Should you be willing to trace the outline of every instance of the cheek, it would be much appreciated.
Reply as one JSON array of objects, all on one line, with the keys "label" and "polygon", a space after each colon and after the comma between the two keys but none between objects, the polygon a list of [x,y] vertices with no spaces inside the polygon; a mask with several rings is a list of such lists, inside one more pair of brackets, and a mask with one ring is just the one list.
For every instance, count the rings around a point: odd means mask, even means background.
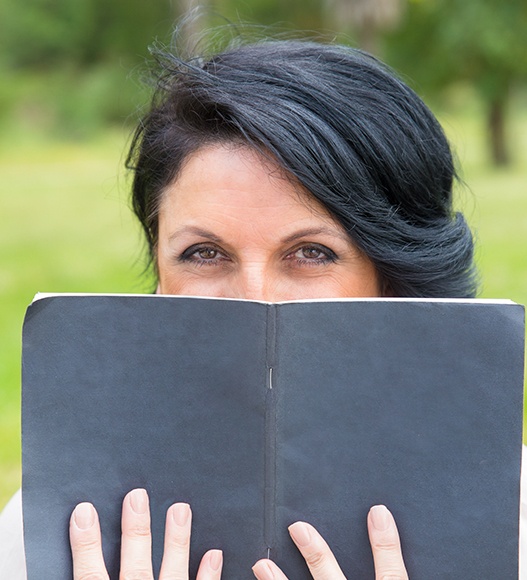
[{"label": "cheek", "polygon": [[220,281],[195,277],[184,273],[168,273],[160,267],[159,275],[158,293],[163,294],[196,296],[217,297],[227,297],[226,290]]},{"label": "cheek", "polygon": [[380,280],[377,271],[371,262],[364,257],[360,262],[354,263],[352,267],[342,267],[325,277],[321,283],[323,287],[321,290],[325,293],[325,297],[332,298],[342,298],[381,297],[382,293]]},{"label": "cheek", "polygon": [[297,278],[285,276],[278,276],[271,285],[269,301],[276,301],[345,298],[370,298],[382,296],[381,288],[378,276],[375,269],[369,265],[365,268],[352,271],[344,269],[325,273],[319,276],[312,276],[308,278]]}]

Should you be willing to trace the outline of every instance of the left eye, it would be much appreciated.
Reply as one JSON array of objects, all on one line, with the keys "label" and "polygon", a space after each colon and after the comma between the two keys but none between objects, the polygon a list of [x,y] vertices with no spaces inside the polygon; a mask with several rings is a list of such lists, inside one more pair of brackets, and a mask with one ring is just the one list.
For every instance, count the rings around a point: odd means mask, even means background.
[{"label": "left eye", "polygon": [[315,247],[304,247],[296,251],[295,255],[297,258],[301,258],[311,260],[318,260],[323,259],[327,257],[325,253],[319,248]]},{"label": "left eye", "polygon": [[287,259],[292,259],[301,264],[317,265],[335,261],[336,255],[330,249],[323,246],[315,245],[307,245],[298,248],[287,256]]}]

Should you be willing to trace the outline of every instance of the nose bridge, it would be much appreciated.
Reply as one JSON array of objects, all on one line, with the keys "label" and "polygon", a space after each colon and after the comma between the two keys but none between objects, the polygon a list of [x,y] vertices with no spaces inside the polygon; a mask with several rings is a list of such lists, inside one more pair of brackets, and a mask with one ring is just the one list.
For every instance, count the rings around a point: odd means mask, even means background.
[{"label": "nose bridge", "polygon": [[273,301],[271,277],[264,262],[253,262],[242,267],[239,272],[238,281],[238,297],[251,300]]}]

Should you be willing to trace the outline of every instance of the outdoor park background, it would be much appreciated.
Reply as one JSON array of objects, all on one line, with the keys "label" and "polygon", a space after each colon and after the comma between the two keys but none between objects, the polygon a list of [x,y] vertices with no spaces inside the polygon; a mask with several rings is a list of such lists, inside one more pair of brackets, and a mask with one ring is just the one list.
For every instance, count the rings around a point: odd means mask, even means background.
[{"label": "outdoor park background", "polygon": [[[152,279],[143,273],[145,264],[141,237],[128,209],[128,181],[122,164],[132,128],[150,91],[143,83],[147,47],[155,39],[168,43],[174,22],[189,7],[183,2],[131,0],[0,0],[0,509],[20,484],[20,339],[24,311],[36,292],[146,292],[152,290]],[[206,26],[242,21],[304,31],[308,37],[325,30],[324,36],[369,49],[394,66],[438,114],[454,146],[464,184],[457,187],[457,206],[465,212],[477,235],[477,255],[483,282],[481,296],[527,302],[527,42],[527,0],[290,0],[286,3],[279,0],[210,0],[209,8],[227,19],[223,20],[206,11],[189,26],[195,32]],[[223,34],[234,37],[238,32],[227,26]],[[259,36],[272,32],[276,27],[258,32]]]}]

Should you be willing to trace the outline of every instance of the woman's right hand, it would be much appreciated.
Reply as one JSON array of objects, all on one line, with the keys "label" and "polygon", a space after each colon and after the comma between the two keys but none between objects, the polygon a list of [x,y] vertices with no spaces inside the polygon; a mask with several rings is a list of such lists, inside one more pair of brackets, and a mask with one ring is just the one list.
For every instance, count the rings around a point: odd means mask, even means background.
[{"label": "woman's right hand", "polygon": [[[367,518],[368,531],[374,562],[376,580],[409,580],[402,555],[398,531],[393,516],[385,506],[379,505],[371,508]],[[347,580],[329,546],[315,528],[306,522],[297,522],[289,526],[290,535],[304,558],[314,580]],[[275,563],[268,559],[264,559],[257,562],[253,568],[253,572],[258,580],[288,580],[286,576]]]},{"label": "woman's right hand", "polygon": [[[150,515],[148,495],[144,489],[136,489],[127,494],[123,502],[122,518],[121,565],[120,580],[153,580],[151,549]],[[81,503],[74,509],[70,522],[70,540],[73,558],[74,580],[108,580],[109,576],[104,563],[102,550],[100,526],[96,510],[91,503]],[[192,515],[189,505],[184,503],[176,503],[168,509],[166,519],[164,550],[159,580],[188,580],[190,537]],[[202,558],[196,580],[220,580],[223,560],[221,550],[209,550]]]}]

